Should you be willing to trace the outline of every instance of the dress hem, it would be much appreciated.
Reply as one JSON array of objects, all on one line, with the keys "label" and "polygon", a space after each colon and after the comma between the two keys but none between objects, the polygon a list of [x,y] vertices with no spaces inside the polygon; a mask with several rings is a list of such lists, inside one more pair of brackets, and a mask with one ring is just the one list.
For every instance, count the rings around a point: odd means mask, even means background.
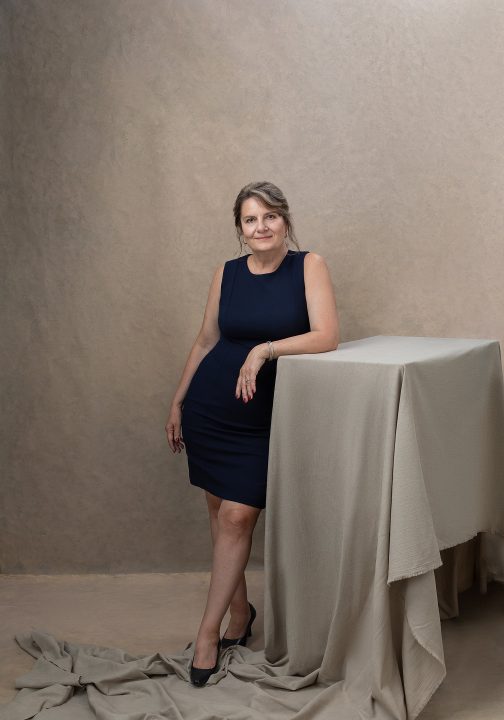
[{"label": "dress hem", "polygon": [[265,509],[266,505],[258,505],[249,501],[245,501],[244,499],[240,499],[236,497],[231,497],[231,493],[226,493],[226,498],[221,494],[218,495],[210,490],[209,488],[203,485],[190,480],[190,484],[195,487],[198,487],[202,489],[207,491],[213,495],[222,499],[228,500],[256,508],[257,509]]}]

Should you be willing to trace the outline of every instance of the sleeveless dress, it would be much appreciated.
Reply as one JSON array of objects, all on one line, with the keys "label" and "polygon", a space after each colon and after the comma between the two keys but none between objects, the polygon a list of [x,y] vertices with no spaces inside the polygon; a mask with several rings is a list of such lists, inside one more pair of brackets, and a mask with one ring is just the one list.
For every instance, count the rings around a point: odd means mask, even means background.
[{"label": "sleeveless dress", "polygon": [[289,250],[276,270],[270,273],[254,274],[248,268],[247,255],[225,262],[221,285],[218,320],[220,339],[202,360],[192,378],[182,405],[182,436],[187,455],[190,483],[207,490],[218,497],[261,508],[265,508],[270,433],[277,360],[266,360],[256,376],[256,392],[247,403],[234,395],[239,371],[252,347],[268,340],[278,340],[310,331],[304,284],[304,257],[310,251],[295,251]]}]

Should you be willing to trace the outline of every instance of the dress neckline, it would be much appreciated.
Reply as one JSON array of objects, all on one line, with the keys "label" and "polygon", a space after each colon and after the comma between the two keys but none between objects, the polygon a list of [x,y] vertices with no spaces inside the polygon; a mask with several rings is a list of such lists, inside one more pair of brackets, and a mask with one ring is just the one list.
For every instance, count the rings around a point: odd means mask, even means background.
[{"label": "dress neckline", "polygon": [[250,269],[248,265],[248,261],[247,259],[249,255],[252,255],[252,253],[248,253],[245,257],[245,263],[246,269],[251,276],[263,277],[264,276],[270,276],[276,273],[280,269],[289,253],[289,249],[282,259],[278,267],[273,271],[265,273],[253,273]]}]

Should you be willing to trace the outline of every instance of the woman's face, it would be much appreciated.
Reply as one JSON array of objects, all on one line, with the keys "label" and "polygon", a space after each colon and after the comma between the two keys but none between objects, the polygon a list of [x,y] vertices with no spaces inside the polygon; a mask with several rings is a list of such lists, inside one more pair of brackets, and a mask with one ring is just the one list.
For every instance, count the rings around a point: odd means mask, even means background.
[{"label": "woman's face", "polygon": [[285,245],[285,238],[287,231],[287,227],[284,219],[279,213],[265,205],[262,201],[252,196],[243,202],[241,208],[241,224],[244,237],[251,250],[260,252],[269,250],[276,251]]}]

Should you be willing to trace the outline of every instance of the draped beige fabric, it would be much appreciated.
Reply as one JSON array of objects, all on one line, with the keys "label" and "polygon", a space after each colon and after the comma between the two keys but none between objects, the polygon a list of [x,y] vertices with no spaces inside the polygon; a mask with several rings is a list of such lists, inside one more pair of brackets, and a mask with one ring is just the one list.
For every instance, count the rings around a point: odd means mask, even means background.
[{"label": "draped beige fabric", "polygon": [[419,714],[445,676],[440,617],[457,615],[457,591],[470,586],[477,566],[482,590],[492,575],[485,562],[485,538],[492,533],[504,534],[504,395],[499,341],[378,336],[341,344],[334,352],[279,357],[271,433],[266,514],[265,560],[264,649],[227,648],[221,656],[221,668],[202,689],[188,684],[193,643],[176,655],[132,656],[125,650],[70,643],[39,630],[16,636],[19,645],[36,658],[32,671],[15,681],[20,693],[0,711],[1,720],[72,718],[78,720],[216,719],[329,720],[409,720]]}]

